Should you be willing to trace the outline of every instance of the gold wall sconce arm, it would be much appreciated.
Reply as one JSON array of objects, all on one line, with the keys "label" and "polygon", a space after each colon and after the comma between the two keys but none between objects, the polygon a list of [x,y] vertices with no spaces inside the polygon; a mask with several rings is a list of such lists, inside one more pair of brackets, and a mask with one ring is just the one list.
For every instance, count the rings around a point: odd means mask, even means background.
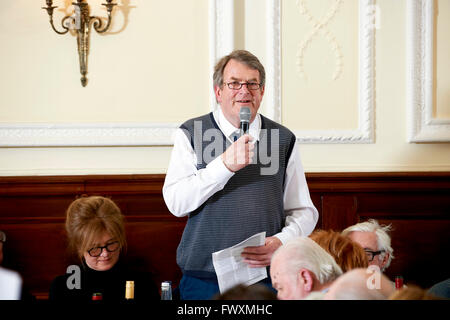
[{"label": "gold wall sconce arm", "polygon": [[106,7],[107,13],[107,21],[105,26],[103,28],[103,22],[101,18],[89,15],[89,5],[83,0],[78,0],[72,3],[75,9],[74,15],[70,15],[66,16],[62,19],[61,24],[63,31],[59,31],[55,28],[53,20],[53,10],[58,7],[53,5],[53,0],[46,0],[47,7],[41,7],[46,10],[49,16],[51,28],[58,34],[66,34],[72,28],[76,29],[77,43],[79,58],[81,78],[81,83],[84,88],[87,84],[87,80],[86,76],[87,72],[87,60],[89,49],[90,28],[92,24],[97,33],[103,33],[107,31],[111,24],[112,18],[111,14],[113,9],[117,4],[111,2],[114,0],[106,0],[107,3],[101,4]]}]

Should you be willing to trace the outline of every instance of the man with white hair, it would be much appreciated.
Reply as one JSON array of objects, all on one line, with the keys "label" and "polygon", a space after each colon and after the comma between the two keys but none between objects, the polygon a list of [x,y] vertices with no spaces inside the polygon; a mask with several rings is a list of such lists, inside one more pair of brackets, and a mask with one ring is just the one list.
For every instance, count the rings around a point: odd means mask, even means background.
[{"label": "man with white hair", "polygon": [[334,258],[315,242],[307,237],[298,237],[288,242],[277,249],[272,257],[270,271],[273,286],[277,291],[277,298],[280,300],[298,300],[306,298],[311,292],[318,291],[326,291],[333,281],[342,274],[342,271],[335,261]]},{"label": "man with white hair", "polygon": [[374,219],[367,220],[369,221],[356,224],[349,227],[342,231],[342,235],[347,236],[353,241],[357,243],[363,247],[368,257],[369,265],[377,265],[383,273],[389,266],[394,257],[393,253],[393,249],[391,246],[391,240],[389,233],[391,230],[391,226],[382,226]]}]

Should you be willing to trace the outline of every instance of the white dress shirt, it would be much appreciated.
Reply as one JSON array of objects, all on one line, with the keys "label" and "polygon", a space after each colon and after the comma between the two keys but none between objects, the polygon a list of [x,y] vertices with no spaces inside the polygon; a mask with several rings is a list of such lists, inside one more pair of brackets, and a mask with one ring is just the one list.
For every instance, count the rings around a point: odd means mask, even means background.
[{"label": "white dress shirt", "polygon": [[[218,191],[222,190],[234,173],[228,170],[219,156],[209,163],[205,168],[198,170],[196,166],[197,158],[189,140],[186,135],[181,129],[177,129],[174,138],[174,145],[163,189],[163,196],[166,204],[171,213],[178,217],[184,217],[199,207],[209,198]],[[285,225],[280,232],[275,235],[283,244],[296,236],[308,236],[314,229],[318,220],[318,212],[311,200],[297,145],[295,143],[287,165],[283,200],[286,217]],[[230,135],[237,130],[225,117],[219,107],[213,114],[214,119],[223,133],[231,142]],[[254,139],[253,143],[258,140],[261,127],[261,119],[258,113],[254,121],[250,124],[249,133]]]}]

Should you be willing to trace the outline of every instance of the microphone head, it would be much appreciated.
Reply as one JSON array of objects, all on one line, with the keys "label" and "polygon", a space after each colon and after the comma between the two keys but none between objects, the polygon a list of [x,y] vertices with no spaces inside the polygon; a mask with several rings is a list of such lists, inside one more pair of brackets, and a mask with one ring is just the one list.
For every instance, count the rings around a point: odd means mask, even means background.
[{"label": "microphone head", "polygon": [[251,117],[251,113],[250,108],[246,107],[241,107],[239,114],[240,120],[242,122],[249,122]]}]

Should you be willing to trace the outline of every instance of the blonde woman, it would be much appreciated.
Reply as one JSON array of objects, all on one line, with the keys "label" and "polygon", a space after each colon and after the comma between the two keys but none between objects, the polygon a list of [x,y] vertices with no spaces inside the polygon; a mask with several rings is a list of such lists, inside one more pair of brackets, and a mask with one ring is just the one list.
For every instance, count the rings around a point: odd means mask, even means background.
[{"label": "blonde woman", "polygon": [[49,296],[50,300],[81,300],[88,301],[93,299],[98,299],[110,301],[119,301],[125,299],[126,281],[134,281],[135,291],[134,298],[140,300],[159,299],[158,289],[151,278],[150,274],[133,272],[120,261],[121,255],[126,250],[126,240],[123,216],[118,206],[110,199],[98,196],[80,198],[71,203],[66,213],[66,222],[65,226],[67,234],[69,248],[80,260],[80,264],[68,267],[66,275],[56,277],[51,286]]}]

